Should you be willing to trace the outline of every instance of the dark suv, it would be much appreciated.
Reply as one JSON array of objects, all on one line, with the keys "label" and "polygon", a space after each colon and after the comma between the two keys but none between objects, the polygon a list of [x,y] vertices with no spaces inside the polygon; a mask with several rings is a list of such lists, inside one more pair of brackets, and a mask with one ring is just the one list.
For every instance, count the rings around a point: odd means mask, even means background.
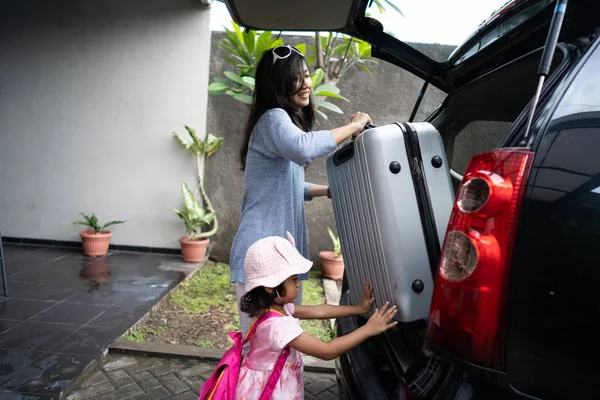
[{"label": "dark suv", "polygon": [[[341,397],[360,399],[484,399],[511,398],[550,399],[599,398],[596,379],[600,378],[600,250],[600,149],[600,0],[573,0],[569,1],[548,76],[537,102],[532,101],[538,83],[536,76],[554,13],[564,11],[564,3],[550,0],[511,0],[493,14],[443,62],[433,60],[412,46],[394,38],[379,21],[365,15],[373,0],[327,0],[328,18],[310,14],[310,5],[316,1],[292,2],[284,8],[266,7],[268,0],[256,0],[252,8],[243,0],[226,1],[235,21],[253,29],[337,30],[370,42],[373,55],[407,70],[450,95],[427,119],[442,134],[456,191],[456,200],[433,276],[435,280],[429,320],[400,325],[389,333],[372,339],[336,360]],[[337,320],[336,334],[347,334],[366,322],[361,316]],[[454,148],[468,142],[477,152],[462,160]],[[343,285],[341,304],[348,301],[347,284]]]}]

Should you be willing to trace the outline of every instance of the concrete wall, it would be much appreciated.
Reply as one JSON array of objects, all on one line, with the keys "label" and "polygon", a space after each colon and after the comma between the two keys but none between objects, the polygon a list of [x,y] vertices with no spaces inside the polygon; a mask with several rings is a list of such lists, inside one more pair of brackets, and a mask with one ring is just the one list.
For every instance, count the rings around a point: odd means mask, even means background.
[{"label": "concrete wall", "polygon": [[[220,218],[220,228],[218,233],[213,239],[211,257],[221,260],[228,260],[230,247],[237,228],[243,192],[243,177],[238,159],[238,153],[242,143],[244,126],[248,112],[247,107],[227,96],[220,97],[210,96],[208,106],[208,131],[226,138],[220,150],[209,159],[206,165],[206,178],[207,188]],[[333,128],[346,124],[355,111],[369,112],[375,124],[379,125],[399,121],[407,121],[423,83],[421,79],[388,63],[381,62],[371,68],[373,77],[358,69],[349,72],[340,85],[341,92],[351,102],[335,101],[346,113],[342,115],[329,113],[329,121],[320,121],[318,128]],[[322,197],[305,204],[311,259],[318,265],[318,251],[331,249],[331,243],[326,229],[329,225],[335,232],[335,222],[330,200]],[[415,120],[420,122],[435,109],[446,98],[444,93],[430,86]],[[306,171],[306,180],[318,184],[327,184],[327,178],[324,157],[313,162]],[[211,78],[216,75],[221,76],[224,68],[222,61],[223,49],[214,45],[210,69]],[[430,51],[447,56],[453,49],[447,46],[429,45]],[[292,44],[311,40],[310,37],[286,37],[284,42]],[[222,38],[223,33],[213,33],[213,41]]]},{"label": "concrete wall", "polygon": [[199,0],[0,0],[0,228],[5,236],[77,241],[79,228],[70,224],[80,212],[95,213],[102,219],[126,219],[128,223],[114,228],[113,244],[178,248],[177,238],[184,233],[183,224],[170,208],[180,206],[179,181],[195,182],[195,162],[178,147],[171,135],[174,130],[183,131],[183,124],[194,126],[202,136],[205,132],[210,48],[209,11],[202,8]]}]

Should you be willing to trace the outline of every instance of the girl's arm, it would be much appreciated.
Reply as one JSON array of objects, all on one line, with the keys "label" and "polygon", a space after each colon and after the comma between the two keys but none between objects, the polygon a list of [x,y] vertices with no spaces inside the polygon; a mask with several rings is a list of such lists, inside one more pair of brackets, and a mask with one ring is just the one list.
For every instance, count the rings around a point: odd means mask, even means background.
[{"label": "girl's arm", "polygon": [[386,311],[388,303],[386,303],[381,310],[377,310],[365,325],[347,335],[336,338],[327,343],[304,332],[289,343],[290,347],[305,354],[324,360],[332,360],[344,353],[355,347],[370,337],[377,335],[395,326],[398,322],[389,323],[397,311],[395,306]]},{"label": "girl's arm", "polygon": [[371,307],[374,300],[372,295],[373,289],[369,283],[365,283],[363,289],[363,295],[360,304],[355,306],[316,305],[295,305],[295,310],[293,316],[300,319],[327,319],[351,316],[366,313]]}]

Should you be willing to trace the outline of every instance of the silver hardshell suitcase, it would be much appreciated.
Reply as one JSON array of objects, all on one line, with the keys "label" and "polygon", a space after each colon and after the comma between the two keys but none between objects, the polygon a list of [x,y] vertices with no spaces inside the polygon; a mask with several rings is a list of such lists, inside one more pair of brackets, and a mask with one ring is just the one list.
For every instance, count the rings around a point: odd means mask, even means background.
[{"label": "silver hardshell suitcase", "polygon": [[430,123],[404,123],[386,125],[365,130],[352,141],[336,151],[327,160],[327,171],[336,223],[341,244],[352,305],[359,303],[364,282],[371,282],[374,288],[376,304],[379,308],[387,299],[398,307],[397,319],[404,323],[427,318],[433,287],[433,278],[454,200],[454,194],[442,139],[438,131]]}]

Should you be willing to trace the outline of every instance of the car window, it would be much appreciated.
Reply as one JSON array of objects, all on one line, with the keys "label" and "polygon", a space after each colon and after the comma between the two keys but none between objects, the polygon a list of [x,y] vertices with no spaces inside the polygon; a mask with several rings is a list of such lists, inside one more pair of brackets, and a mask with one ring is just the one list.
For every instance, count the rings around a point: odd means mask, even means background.
[{"label": "car window", "polygon": [[468,162],[473,156],[490,150],[497,147],[503,137],[510,129],[512,122],[500,121],[471,121],[463,130],[459,132],[455,138],[451,156],[451,168],[462,175],[466,169]]}]

